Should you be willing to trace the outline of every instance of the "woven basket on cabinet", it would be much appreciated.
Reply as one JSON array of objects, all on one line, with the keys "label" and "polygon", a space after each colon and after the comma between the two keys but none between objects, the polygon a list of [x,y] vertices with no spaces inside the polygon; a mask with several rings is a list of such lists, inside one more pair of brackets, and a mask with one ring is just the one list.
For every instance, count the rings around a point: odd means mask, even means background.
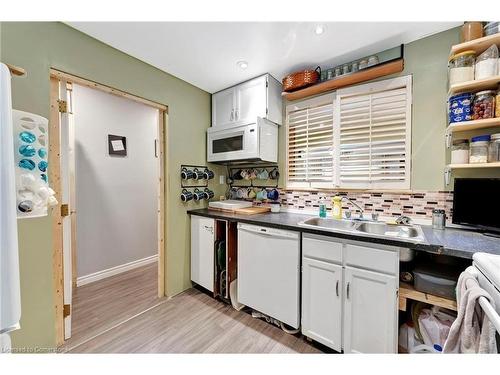
[{"label": "woven basket on cabinet", "polygon": [[313,84],[317,82],[320,78],[321,70],[319,66],[314,70],[305,70],[296,72],[288,75],[289,76],[284,77],[282,82],[283,86],[283,91],[290,92]]}]

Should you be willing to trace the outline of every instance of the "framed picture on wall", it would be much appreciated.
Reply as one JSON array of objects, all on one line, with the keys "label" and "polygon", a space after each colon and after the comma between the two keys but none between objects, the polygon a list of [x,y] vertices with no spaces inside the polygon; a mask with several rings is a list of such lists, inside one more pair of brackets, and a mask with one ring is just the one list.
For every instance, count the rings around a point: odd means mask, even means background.
[{"label": "framed picture on wall", "polygon": [[126,137],[122,136],[112,135],[108,135],[108,145],[109,155],[114,156],[127,156],[127,152]]}]

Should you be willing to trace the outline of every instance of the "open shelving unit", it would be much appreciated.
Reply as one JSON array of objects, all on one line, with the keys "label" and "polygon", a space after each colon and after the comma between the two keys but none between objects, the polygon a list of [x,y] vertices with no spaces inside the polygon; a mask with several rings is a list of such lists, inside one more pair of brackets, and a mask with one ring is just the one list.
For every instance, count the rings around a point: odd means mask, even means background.
[{"label": "open shelving unit", "polygon": [[[468,121],[453,123],[449,124],[445,131],[446,141],[446,147],[450,147],[452,143],[453,134],[458,132],[473,131],[483,129],[500,128],[500,116],[494,118]],[[474,80],[451,85],[449,89],[449,96],[461,92],[475,92],[492,89],[495,90],[500,84],[500,75],[478,80]],[[500,32],[492,35],[487,36],[470,41],[451,46],[450,56],[468,50],[476,51],[476,56],[483,52],[493,44],[500,46]],[[500,162],[492,163],[470,164],[447,164],[444,171],[445,183],[449,185],[451,173],[453,170],[466,169],[479,169],[484,168],[489,169],[500,168]]]},{"label": "open shelving unit", "polygon": [[437,296],[431,294],[418,291],[411,285],[406,283],[400,283],[399,292],[399,310],[403,311],[407,311],[407,300],[419,301],[422,302],[456,311],[457,311],[457,304],[455,300],[448,299],[443,297]]}]

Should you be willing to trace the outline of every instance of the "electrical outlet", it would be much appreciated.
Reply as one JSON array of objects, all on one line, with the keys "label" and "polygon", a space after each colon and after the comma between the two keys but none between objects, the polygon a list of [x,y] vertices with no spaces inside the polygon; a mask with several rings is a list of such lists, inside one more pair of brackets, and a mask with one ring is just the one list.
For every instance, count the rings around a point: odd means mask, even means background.
[{"label": "electrical outlet", "polygon": [[220,185],[224,185],[226,183],[225,180],[225,175],[220,175],[219,178],[219,183]]}]

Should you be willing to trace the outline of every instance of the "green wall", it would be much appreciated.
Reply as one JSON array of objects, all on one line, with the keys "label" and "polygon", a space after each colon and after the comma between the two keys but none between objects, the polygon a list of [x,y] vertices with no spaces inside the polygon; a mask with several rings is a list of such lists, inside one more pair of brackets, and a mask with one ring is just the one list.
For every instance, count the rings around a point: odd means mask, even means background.
[{"label": "green wall", "polygon": [[[166,260],[166,283],[168,295],[174,295],[190,287],[189,264],[189,219],[186,209],[201,206],[193,203],[185,206],[179,200],[180,186],[179,170],[180,164],[206,164],[206,149],[205,132],[210,123],[211,103],[209,94],[181,80],[102,43],[61,23],[1,23],[0,60],[25,68],[27,72],[27,77],[12,79],[13,108],[39,114],[49,118],[49,71],[51,67],[101,83],[167,105],[169,109],[169,119],[167,137],[167,162],[170,173],[166,180],[169,188],[167,203],[166,245],[168,249]],[[52,273],[52,242],[50,217],[19,220],[19,232],[22,309],[21,329],[13,335],[13,347],[51,347],[55,344]],[[217,197],[220,193],[220,187],[214,184]],[[223,170],[216,167],[216,173]]]},{"label": "green wall", "polygon": [[[459,28],[454,28],[413,42],[405,45],[405,58],[404,71],[395,75],[381,78],[381,80],[399,76],[412,74],[413,78],[412,138],[412,165],[411,186],[412,190],[428,190],[433,191],[444,190],[451,190],[453,185],[444,186],[444,169],[451,156],[445,146],[444,140],[447,123],[447,110],[446,103],[448,95],[447,66],[450,48],[454,44],[459,43],[460,33]],[[500,171],[460,171],[454,172],[454,176],[469,177],[484,177],[489,176],[500,177]],[[282,171],[285,167],[285,127],[280,127],[280,165]],[[473,133],[463,133],[465,137],[469,136]],[[284,178],[279,185],[284,186]]]}]

